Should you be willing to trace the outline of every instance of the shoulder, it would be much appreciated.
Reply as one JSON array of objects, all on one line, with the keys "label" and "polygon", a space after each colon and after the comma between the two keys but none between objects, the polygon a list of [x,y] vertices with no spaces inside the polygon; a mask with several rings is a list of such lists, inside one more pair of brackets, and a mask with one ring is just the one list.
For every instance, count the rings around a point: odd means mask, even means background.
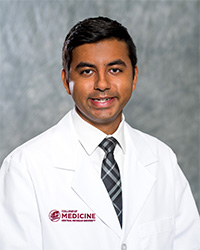
[{"label": "shoulder", "polygon": [[65,143],[65,146],[70,148],[70,146],[72,139],[69,139],[73,136],[71,121],[71,117],[70,112],[62,118],[58,123],[44,132],[35,137],[21,145],[14,150],[8,155],[4,161],[4,162],[13,161],[17,163],[22,163],[30,160],[31,159],[40,159],[40,161],[45,160],[46,162],[47,158],[50,162],[55,151],[55,149],[59,151],[60,150],[62,149],[62,144]]},{"label": "shoulder", "polygon": [[176,156],[172,149],[165,143],[159,139],[153,136],[139,130],[133,128],[127,123],[125,123],[125,128],[126,134],[130,139],[129,141],[135,146],[138,151],[142,152],[146,151],[150,152],[157,157],[162,158],[170,157],[171,159],[176,160]]},{"label": "shoulder", "polygon": [[151,145],[153,146],[160,145],[158,146],[169,147],[166,144],[157,138],[151,135],[139,130],[132,127],[127,123],[125,121],[125,129],[126,133],[130,133],[129,134],[132,138],[133,140],[146,142],[146,143]]}]

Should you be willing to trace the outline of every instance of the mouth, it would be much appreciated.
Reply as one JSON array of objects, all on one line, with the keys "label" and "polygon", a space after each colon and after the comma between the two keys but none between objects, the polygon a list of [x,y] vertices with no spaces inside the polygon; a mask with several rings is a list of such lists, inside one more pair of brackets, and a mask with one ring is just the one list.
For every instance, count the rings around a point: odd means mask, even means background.
[{"label": "mouth", "polygon": [[92,98],[93,101],[103,103],[113,99],[114,98]]},{"label": "mouth", "polygon": [[102,108],[106,108],[110,107],[116,98],[114,97],[106,97],[102,98],[98,97],[100,98],[92,98],[90,99],[92,103],[95,107]]}]

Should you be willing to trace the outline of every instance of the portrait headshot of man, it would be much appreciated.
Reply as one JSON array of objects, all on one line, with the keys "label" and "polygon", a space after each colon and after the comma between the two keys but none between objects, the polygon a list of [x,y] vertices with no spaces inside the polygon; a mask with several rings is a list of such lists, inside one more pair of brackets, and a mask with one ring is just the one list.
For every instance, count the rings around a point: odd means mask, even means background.
[{"label": "portrait headshot of man", "polygon": [[200,222],[198,210],[188,181],[177,162],[177,158],[172,149],[163,142],[155,137],[132,127],[126,120],[124,110],[136,88],[140,72],[137,62],[137,47],[127,28],[118,21],[106,16],[96,16],[86,18],[78,22],[68,31],[62,47],[62,62],[61,79],[64,86],[63,90],[71,97],[75,106],[55,125],[13,150],[5,159],[0,170],[0,212],[1,216],[0,237],[0,250],[7,250],[135,250],[200,250]]}]

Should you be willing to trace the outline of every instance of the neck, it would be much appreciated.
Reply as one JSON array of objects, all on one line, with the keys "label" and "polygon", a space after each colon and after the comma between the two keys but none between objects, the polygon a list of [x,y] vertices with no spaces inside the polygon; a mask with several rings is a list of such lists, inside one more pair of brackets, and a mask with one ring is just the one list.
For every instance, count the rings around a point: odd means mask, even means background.
[{"label": "neck", "polygon": [[105,133],[105,134],[110,135],[111,135],[118,129],[120,122],[116,123],[116,124],[112,122],[111,124],[98,124],[95,126],[95,124],[90,124],[96,127],[98,129]]},{"label": "neck", "polygon": [[90,120],[85,117],[76,107],[76,112],[78,113],[81,118],[90,124],[103,132],[108,135],[112,135],[118,128],[120,124],[122,116],[122,111],[121,113],[117,115],[117,117],[110,119],[112,120],[104,121],[98,121],[98,119],[94,120]]}]

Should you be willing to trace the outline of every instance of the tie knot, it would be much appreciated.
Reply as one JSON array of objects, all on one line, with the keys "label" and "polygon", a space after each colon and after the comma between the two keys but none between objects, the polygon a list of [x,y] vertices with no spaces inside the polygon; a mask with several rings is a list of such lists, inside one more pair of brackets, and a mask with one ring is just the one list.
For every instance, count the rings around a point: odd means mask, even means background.
[{"label": "tie knot", "polygon": [[103,149],[105,152],[105,153],[109,153],[113,151],[115,147],[118,142],[117,141],[114,137],[108,137],[110,138],[105,138],[99,145],[99,147]]}]

